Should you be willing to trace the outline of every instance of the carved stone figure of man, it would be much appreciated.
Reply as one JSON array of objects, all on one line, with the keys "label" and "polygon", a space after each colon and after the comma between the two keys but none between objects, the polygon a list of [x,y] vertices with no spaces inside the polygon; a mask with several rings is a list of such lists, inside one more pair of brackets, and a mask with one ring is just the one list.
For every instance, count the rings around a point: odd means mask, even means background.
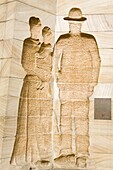
[{"label": "carved stone figure of man", "polygon": [[57,85],[59,89],[60,103],[60,114],[58,111],[57,115],[60,115],[60,121],[58,129],[60,130],[56,131],[55,138],[55,160],[57,161],[61,159],[65,162],[67,161],[76,162],[76,166],[81,168],[86,166],[87,160],[89,153],[89,119],[88,115],[89,109],[89,98],[92,94],[95,86],[97,84],[98,80],[100,65],[100,60],[97,43],[93,35],[82,33],[81,30],[82,23],[87,19],[82,16],[82,11],[78,8],[72,8],[69,12],[69,16],[63,19],[69,21],[69,29],[70,29],[69,33],[60,36],[55,46],[54,55],[55,53],[55,69]]},{"label": "carved stone figure of man", "polygon": [[[42,69],[45,69],[46,65],[42,68],[38,68],[36,62],[37,62],[37,58],[36,56],[39,51],[40,45],[39,39],[39,35],[41,28],[41,24],[40,19],[35,17],[31,17],[29,20],[30,29],[31,35],[32,36],[24,40],[22,58],[22,65],[26,72],[26,76],[24,79],[24,81],[20,97],[19,107],[18,112],[17,129],[15,142],[13,151],[11,159],[11,164],[13,164],[17,166],[24,166],[29,165],[30,168],[34,168],[38,165],[42,163],[47,163],[48,159],[43,159],[41,153],[42,155],[43,153],[46,158],[46,153],[44,152],[42,153],[42,149],[44,150],[44,147],[47,143],[47,145],[51,146],[51,140],[49,135],[45,135],[50,131],[51,127],[51,123],[50,118],[44,117],[52,114],[51,113],[50,109],[47,113],[48,107],[50,108],[51,106],[50,101],[44,100],[45,99],[47,98],[48,94],[45,93],[43,83],[41,82],[48,82],[50,77],[50,75],[48,78],[48,72]],[[50,152],[49,154],[47,153],[47,158],[48,156],[49,155],[50,157]],[[51,67],[49,64],[47,66]],[[42,101],[41,99],[42,97],[43,99]],[[44,133],[42,136],[42,132]]]}]

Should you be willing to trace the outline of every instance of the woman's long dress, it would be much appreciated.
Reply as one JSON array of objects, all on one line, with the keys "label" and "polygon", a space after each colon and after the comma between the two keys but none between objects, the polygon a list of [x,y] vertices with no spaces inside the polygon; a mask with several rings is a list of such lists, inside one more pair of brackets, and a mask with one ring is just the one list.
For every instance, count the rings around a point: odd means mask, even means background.
[{"label": "woman's long dress", "polygon": [[[20,165],[20,166],[28,164],[35,165],[39,163],[37,162],[43,161],[47,162],[50,158],[50,148],[49,151],[44,149],[44,146],[51,146],[50,134],[51,126],[51,121],[49,117],[46,116],[51,116],[52,111],[50,110],[52,106],[51,101],[51,96],[47,87],[46,82],[46,78],[48,77],[48,73],[45,72],[41,69],[36,68],[37,64],[36,63],[36,59],[35,55],[39,50],[40,44],[39,40],[35,40],[31,38],[27,38],[24,42],[23,48],[22,61],[22,65],[27,73],[25,79],[24,77],[24,81],[20,97],[19,107],[18,112],[17,129],[15,142],[11,159],[11,164]],[[39,85],[43,82],[43,88]],[[43,100],[40,99],[42,98]]]}]

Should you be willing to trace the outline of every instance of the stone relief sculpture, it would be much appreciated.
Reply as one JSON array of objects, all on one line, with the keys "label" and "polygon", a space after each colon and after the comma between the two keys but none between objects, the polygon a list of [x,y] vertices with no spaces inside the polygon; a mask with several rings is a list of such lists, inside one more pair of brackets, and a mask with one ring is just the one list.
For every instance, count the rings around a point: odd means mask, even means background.
[{"label": "stone relief sculpture", "polygon": [[[92,95],[94,88],[98,82],[98,78],[100,66],[100,60],[97,43],[94,36],[81,32],[81,27],[86,18],[82,16],[82,11],[78,8],[72,8],[69,12],[69,16],[63,19],[69,21],[69,33],[60,36],[55,45],[54,52],[54,56],[53,58],[52,37],[52,30],[46,25],[42,30],[43,41],[41,45],[39,38],[39,34],[41,30],[41,23],[39,18],[33,17],[29,18],[31,37],[24,40],[22,58],[22,65],[26,72],[20,98],[18,113],[17,128],[15,142],[11,159],[11,164],[18,166],[22,166],[29,165],[29,169],[40,167],[52,166],[53,159],[56,162],[60,161],[65,163],[69,162],[74,163],[75,166],[82,168],[86,167],[89,153],[89,114],[89,97]],[[52,82],[54,81],[52,77],[52,68],[54,71],[54,78],[56,81],[59,92],[59,102],[58,100],[59,107],[55,110],[56,114],[53,116],[52,112],[53,108],[52,89]],[[52,64],[54,59],[54,67]],[[52,132],[52,126],[54,129]]]},{"label": "stone relief sculpture", "polygon": [[51,124],[52,108],[51,85],[52,75],[51,71],[52,67],[52,48],[50,40],[52,39],[52,33],[49,27],[45,27],[42,31],[44,42],[41,44],[39,40],[39,34],[41,30],[41,23],[39,18],[31,17],[29,21],[31,37],[24,40],[22,58],[22,65],[26,72],[26,78],[25,76],[20,98],[20,100],[18,112],[17,129],[15,142],[13,151],[11,159],[11,164],[18,166],[25,166],[28,164],[31,169],[37,167],[35,166],[48,165],[51,161]]},{"label": "stone relief sculpture", "polygon": [[82,33],[81,30],[82,23],[87,19],[82,16],[82,11],[78,8],[72,8],[69,12],[68,17],[65,17],[64,20],[68,21],[70,30],[68,34],[61,35],[56,43],[54,52],[55,58],[55,69],[57,85],[59,89],[60,107],[60,114],[59,112],[56,114],[60,115],[60,120],[59,127],[60,131],[56,130],[54,137],[55,147],[55,161],[62,160],[65,162],[69,159],[72,162],[76,161],[76,166],[82,168],[86,167],[87,160],[89,153],[88,149],[90,144],[89,141],[89,122],[88,118],[89,106],[89,98],[92,94],[96,83],[97,85],[100,66],[100,60],[97,43],[93,35]]}]

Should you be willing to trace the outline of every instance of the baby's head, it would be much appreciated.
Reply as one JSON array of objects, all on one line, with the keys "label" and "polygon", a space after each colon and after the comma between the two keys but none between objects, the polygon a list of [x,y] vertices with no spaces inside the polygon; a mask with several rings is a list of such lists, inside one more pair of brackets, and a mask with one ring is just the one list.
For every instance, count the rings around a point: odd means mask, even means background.
[{"label": "baby's head", "polygon": [[50,43],[51,45],[52,41],[52,33],[51,29],[47,26],[45,26],[42,30],[42,34],[44,43],[46,44]]}]

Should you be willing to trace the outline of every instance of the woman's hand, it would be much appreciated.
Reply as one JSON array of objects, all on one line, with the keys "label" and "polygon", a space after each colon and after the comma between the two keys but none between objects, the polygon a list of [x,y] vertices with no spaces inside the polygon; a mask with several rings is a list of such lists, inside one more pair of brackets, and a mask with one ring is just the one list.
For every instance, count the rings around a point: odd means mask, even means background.
[{"label": "woman's hand", "polygon": [[42,90],[44,87],[44,85],[42,81],[40,80],[37,84],[37,90]]}]

